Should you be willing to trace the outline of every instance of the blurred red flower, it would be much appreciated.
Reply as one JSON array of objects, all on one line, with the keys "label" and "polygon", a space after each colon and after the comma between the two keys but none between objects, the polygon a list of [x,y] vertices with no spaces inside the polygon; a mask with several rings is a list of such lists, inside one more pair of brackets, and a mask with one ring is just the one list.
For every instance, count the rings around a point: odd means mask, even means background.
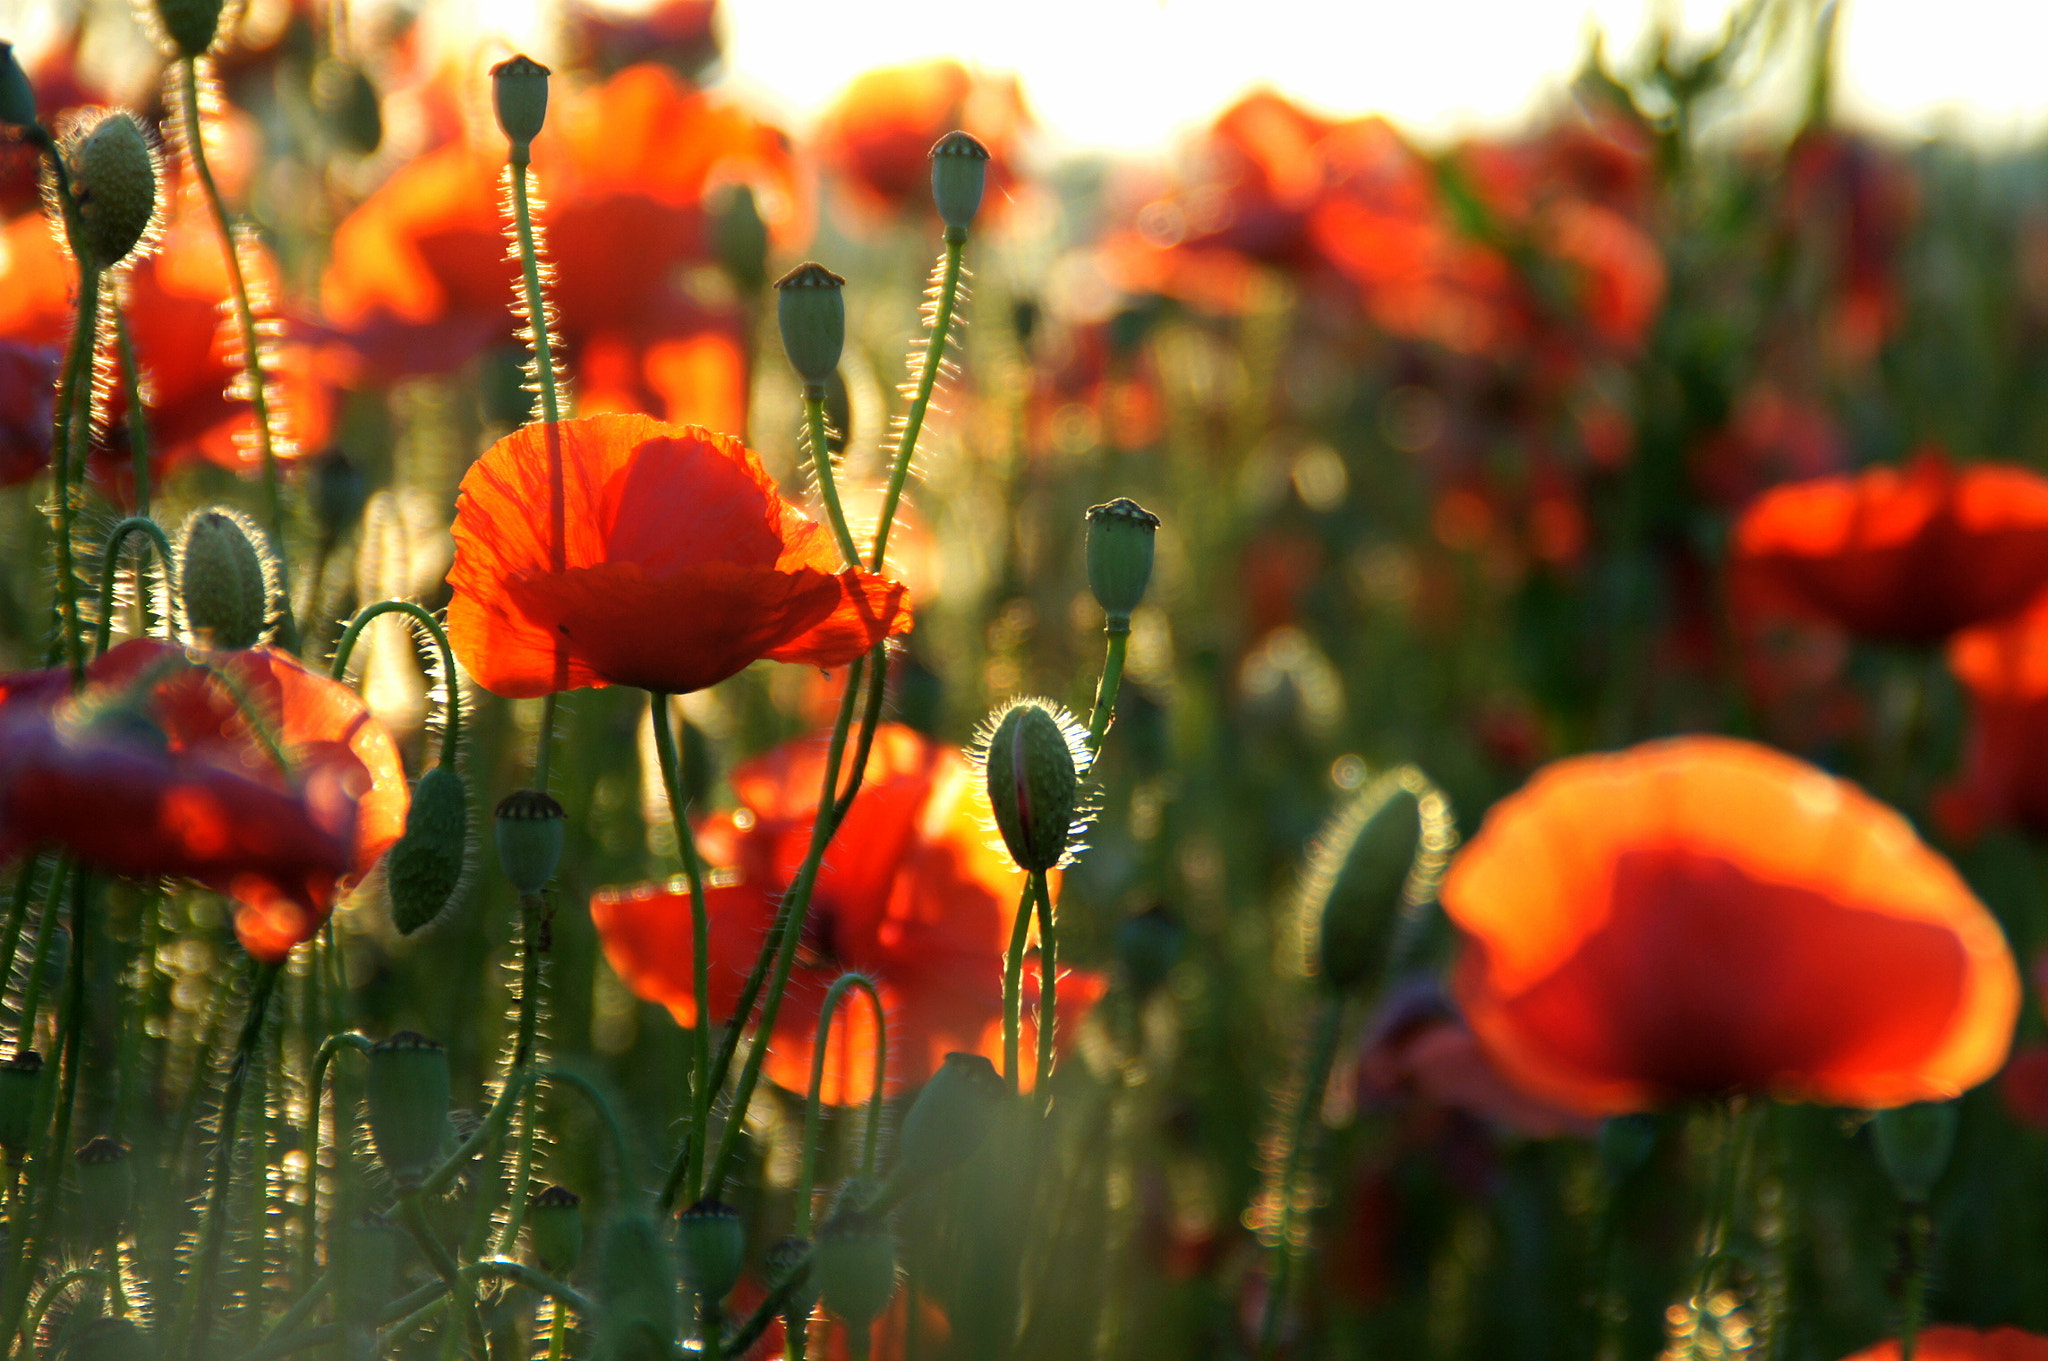
[{"label": "blurred red flower", "polygon": [[459,658],[483,687],[505,697],[531,697],[565,689],[621,683],[669,693],[702,690],[762,658],[830,667],[848,663],[886,636],[908,631],[912,619],[902,583],[846,567],[829,531],[784,501],[756,455],[733,437],[631,415],[605,415],[524,427],[499,441],[464,475],[456,510],[448,631]]},{"label": "blurred red flower", "polygon": [[1747,507],[1734,529],[1732,551],[1737,590],[1749,608],[1789,611],[1832,621],[1865,638],[1909,644],[1936,643],[1959,629],[2013,615],[2048,588],[2048,478],[2018,466],[1986,463],[1957,468],[1938,452],[1922,451],[1906,468],[1877,467],[1855,475],[1825,477],[1775,488]]},{"label": "blurred red flower", "polygon": [[2048,832],[2048,616],[2037,606],[2010,621],[1963,630],[1950,641],[1948,665],[1970,694],[1970,726],[1960,778],[1937,795],[1936,811],[1947,833],[1967,840],[1988,824],[2013,824]]},{"label": "blurred red flower", "polygon": [[2016,1121],[2036,1129],[2048,1130],[2048,1043],[2037,1042],[2014,1049],[1998,1080],[1999,1094],[2007,1111]]},{"label": "blurred red flower", "polygon": [[2020,998],[2018,971],[1998,925],[1946,861],[1922,844],[1904,819],[1852,786],[1784,754],[1733,739],[1694,736],[1554,763],[1496,808],[1450,870],[1441,901],[1465,937],[1454,985],[1462,1010],[1495,1064],[1522,1089],[1591,1116],[1643,1110],[1682,1098],[1740,1092],[1868,1108],[1951,1097],[1993,1075],[2006,1057]]},{"label": "blurred red flower", "polygon": [[[1918,1333],[1915,1354],[1919,1361],[2048,1361],[2048,1337],[2009,1327],[1983,1331],[1957,1326],[1935,1326]],[[1898,1340],[1889,1340],[1850,1356],[1844,1361],[1900,1361],[1902,1350]]]},{"label": "blurred red flower", "polygon": [[1009,196],[1023,139],[1035,124],[1016,76],[979,73],[950,58],[864,72],[850,83],[821,120],[815,137],[818,154],[851,192],[858,208],[884,215],[899,215],[918,206],[931,215],[929,150],[947,132],[964,129],[980,140],[990,153],[982,221],[998,214]]},{"label": "blurred red flower", "polygon": [[[951,1051],[979,1052],[1001,1064],[1002,964],[1025,877],[990,838],[993,822],[981,781],[964,754],[907,728],[887,724],[878,730],[863,784],[819,872],[796,965],[775,1028],[764,1072],[789,1091],[808,1091],[819,1009],[832,982],[848,969],[866,972],[878,981],[889,1024],[888,1076],[891,1089],[927,1080]],[[744,981],[808,847],[824,772],[825,741],[815,739],[789,743],[733,772],[741,809],[704,820],[698,833],[704,856],[720,873],[706,891],[711,947],[711,1009],[716,1020],[732,1016]],[[682,1026],[698,1025],[688,893],[674,880],[596,894],[590,909],[612,967],[638,996],[668,1006]],[[873,1092],[873,1019],[865,1004],[851,998],[835,1016],[821,1099],[837,1105],[861,1101]],[[1061,1036],[1067,1040],[1107,984],[1099,975],[1069,971],[1058,980]],[[1027,964],[1023,1053],[1035,1047],[1036,968]]]},{"label": "blurred red flower", "polygon": [[1821,125],[1801,132],[1786,152],[1786,191],[1782,199],[1784,230],[1795,239],[1801,258],[1820,273],[1827,287],[1825,324],[1833,352],[1849,362],[1867,362],[1904,320],[1905,310],[1899,278],[1899,261],[1918,213],[1920,190],[1916,174],[1903,156],[1872,139]]},{"label": "blurred red flower", "polygon": [[59,357],[53,348],[0,340],[0,487],[14,486],[30,480],[50,465],[53,434],[52,421]]},{"label": "blurred red flower", "polygon": [[252,956],[273,963],[319,928],[339,896],[370,870],[402,831],[410,796],[396,747],[354,692],[272,649],[193,653],[162,640],[137,638],[91,663],[85,689],[75,694],[64,668],[0,677],[0,858],[56,844],[86,863],[121,874],[190,877],[236,898],[236,933]]}]

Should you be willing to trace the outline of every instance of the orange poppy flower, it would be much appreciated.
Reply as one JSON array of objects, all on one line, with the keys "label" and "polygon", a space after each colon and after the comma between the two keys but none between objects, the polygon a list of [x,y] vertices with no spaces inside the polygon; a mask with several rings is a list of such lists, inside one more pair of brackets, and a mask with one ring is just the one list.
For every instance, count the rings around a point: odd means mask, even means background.
[{"label": "orange poppy flower", "polygon": [[1949,642],[1948,666],[1969,692],[1971,717],[1961,777],[1937,796],[1936,809],[1946,832],[1965,839],[1991,823],[2013,824],[2048,831],[2048,724],[2048,610],[2036,607],[2009,621],[1963,630]]},{"label": "orange poppy flower", "polygon": [[1998,925],[1947,862],[1920,842],[1904,819],[1854,787],[1784,754],[1734,739],[1694,736],[1557,762],[1497,807],[1449,871],[1441,902],[1465,937],[1453,984],[1465,1016],[1497,1066],[1532,1094],[1591,1116],[1648,1109],[1673,1100],[1738,1092],[1872,1108],[1951,1097],[1993,1075],[2006,1056],[2021,995],[2018,971]]},{"label": "orange poppy flower", "polygon": [[506,697],[533,697],[564,689],[620,684],[677,693],[708,687],[762,658],[831,667],[848,663],[886,636],[908,631],[911,620],[904,586],[886,577],[843,567],[829,532],[783,500],[755,453],[731,437],[633,415],[605,415],[523,428],[497,442],[465,475],[457,501],[448,631],[456,652],[481,686]]},{"label": "orange poppy flower", "polygon": [[[1922,1361],[2048,1361],[2048,1337],[2009,1327],[1983,1331],[1957,1326],[1935,1326],[1918,1333],[1915,1355]],[[1900,1361],[1902,1350],[1898,1340],[1889,1340],[1850,1356],[1844,1361]]]},{"label": "orange poppy flower", "polygon": [[237,934],[252,956],[274,963],[321,926],[338,897],[371,869],[402,831],[410,796],[395,746],[352,690],[269,648],[197,654],[158,639],[135,639],[108,652],[88,667],[86,688],[74,696],[67,670],[57,669],[0,677],[0,859],[46,844],[60,845],[80,860],[117,873],[190,877],[235,897]]},{"label": "orange poppy flower", "polygon": [[[889,1087],[923,1082],[952,1051],[980,1052],[1001,1063],[1002,965],[1025,876],[991,840],[993,820],[979,777],[963,753],[901,726],[879,728],[862,786],[818,876],[798,960],[776,1022],[764,1072],[792,1092],[809,1090],[819,1009],[832,982],[845,970],[862,970],[877,980],[889,1022]],[[711,946],[711,1011],[721,1021],[736,1009],[742,984],[807,849],[824,771],[825,742],[814,738],[785,745],[733,772],[741,809],[700,823],[699,846],[717,873],[706,891]],[[688,893],[674,881],[596,894],[590,909],[613,969],[639,997],[666,1005],[685,1027],[698,1024]],[[821,1099],[834,1105],[862,1101],[873,1092],[873,1019],[866,1005],[853,998],[836,1014]],[[1106,987],[1099,975],[1069,972],[1058,981],[1061,1034],[1065,1037]],[[1034,1047],[1035,970],[1027,965],[1024,1053]]]},{"label": "orange poppy flower", "polygon": [[1861,637],[1903,643],[1937,642],[1962,628],[2013,615],[2048,588],[2048,478],[2016,466],[1989,463],[1955,468],[1939,452],[1923,451],[1905,468],[1878,467],[1853,476],[1831,476],[1775,488],[1748,507],[1735,527],[1732,554],[1739,587],[1759,601],[1835,622]]},{"label": "orange poppy flower", "polygon": [[862,210],[891,217],[919,207],[931,210],[929,149],[948,132],[965,129],[990,151],[982,213],[991,218],[1008,199],[1023,138],[1035,124],[1016,76],[975,72],[950,57],[867,72],[853,79],[822,119],[815,136],[819,155],[838,175]]}]

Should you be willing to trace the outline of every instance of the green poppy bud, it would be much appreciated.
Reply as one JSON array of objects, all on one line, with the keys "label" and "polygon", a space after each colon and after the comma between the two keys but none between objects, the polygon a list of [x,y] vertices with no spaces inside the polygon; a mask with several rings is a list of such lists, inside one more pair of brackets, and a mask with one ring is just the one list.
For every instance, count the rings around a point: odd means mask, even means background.
[{"label": "green poppy bud", "polygon": [[1129,498],[1119,498],[1086,511],[1087,526],[1086,559],[1090,588],[1107,617],[1106,628],[1113,633],[1128,633],[1131,616],[1145,597],[1153,565],[1155,535],[1161,520]]},{"label": "green poppy bud", "polygon": [[313,102],[325,126],[342,146],[358,155],[367,156],[375,152],[382,141],[381,98],[374,83],[360,66],[346,60],[330,59],[322,62],[315,70],[312,81]]},{"label": "green poppy bud", "polygon": [[374,1045],[369,1053],[365,1096],[372,1140],[381,1164],[401,1187],[417,1183],[437,1166],[449,1142],[450,1075],[446,1050],[440,1043],[409,1031],[401,1031]]},{"label": "green poppy bud", "polygon": [[64,1361],[157,1361],[159,1352],[152,1335],[131,1318],[99,1317],[83,1323],[66,1342],[61,1352]]},{"label": "green poppy bud", "polygon": [[332,446],[310,461],[306,486],[309,501],[323,540],[331,546],[360,520],[368,498],[368,487],[362,470],[341,447]]},{"label": "green poppy bud", "polygon": [[400,1269],[409,1246],[404,1231],[374,1211],[365,1211],[351,1218],[343,1230],[345,1241],[335,1255],[335,1302],[342,1321],[354,1322],[373,1319],[396,1294],[400,1283]]},{"label": "green poppy bud", "polygon": [[127,257],[143,238],[156,214],[159,177],[155,151],[139,122],[126,111],[115,111],[100,119],[72,142],[66,156],[73,194],[77,202],[82,245],[93,267],[108,269]]},{"label": "green poppy bud", "polygon": [[225,7],[224,0],[153,0],[156,16],[177,57],[195,58],[204,54],[212,47],[218,36]]},{"label": "green poppy bud", "polygon": [[559,802],[542,791],[528,789],[511,792],[498,804],[495,814],[495,835],[501,868],[520,894],[539,894],[553,878],[564,848],[566,836],[565,814]]},{"label": "green poppy bud", "polygon": [[1399,917],[1439,866],[1444,854],[1428,848],[1448,843],[1448,815],[1441,798],[1417,772],[1405,767],[1368,784],[1325,832],[1311,865],[1305,904],[1312,968],[1335,990],[1355,987],[1381,967]]},{"label": "green poppy bud", "polygon": [[956,235],[963,237],[976,216],[984,194],[989,153],[983,144],[965,131],[956,130],[941,137],[929,152],[933,197],[950,239]]},{"label": "green poppy bud", "polygon": [[1119,925],[1115,937],[1116,954],[1124,976],[1139,998],[1148,997],[1164,983],[1181,957],[1185,942],[1185,930],[1162,908],[1156,905],[1145,911],[1128,917]]},{"label": "green poppy bud", "polygon": [[532,1196],[527,1205],[526,1224],[530,1249],[537,1266],[550,1274],[562,1276],[572,1272],[582,1255],[584,1228],[581,1198],[565,1187],[553,1184]]},{"label": "green poppy bud", "polygon": [[1642,1112],[1608,1118],[1602,1124],[1596,1141],[1601,1165],[1610,1183],[1617,1184],[1625,1180],[1647,1162],[1654,1149],[1657,1137],[1657,1125],[1654,1117]]},{"label": "green poppy bud", "polygon": [[749,296],[756,294],[767,283],[768,230],[751,187],[743,183],[733,185],[721,196],[714,209],[711,224],[713,250],[720,264],[737,289]]},{"label": "green poppy bud", "polygon": [[1900,1199],[1910,1205],[1927,1205],[1934,1187],[1948,1166],[1957,1132],[1958,1112],[1955,1102],[1923,1102],[1876,1112],[1873,1123],[1879,1158]]},{"label": "green poppy bud", "polygon": [[543,128],[547,111],[550,73],[548,68],[522,55],[517,55],[492,67],[494,105],[498,120],[516,155],[521,155]]},{"label": "green poppy bud", "polygon": [[844,344],[845,325],[844,278],[815,263],[804,263],[777,280],[778,318],[786,356],[792,368],[807,385],[825,386],[837,368]]},{"label": "green poppy bud", "polygon": [[42,1075],[43,1059],[37,1050],[19,1050],[0,1065],[0,1147],[11,1161],[19,1161],[33,1143],[33,1118]]},{"label": "green poppy bud", "polygon": [[813,1250],[811,1278],[825,1307],[852,1329],[866,1328],[886,1309],[896,1289],[896,1261],[894,1237],[886,1224],[861,1210],[841,1208],[821,1227]]},{"label": "green poppy bud", "polygon": [[77,1191],[76,1226],[86,1242],[96,1244],[117,1238],[132,1212],[135,1192],[135,1172],[126,1143],[102,1135],[91,1140],[75,1151]]},{"label": "green poppy bud", "polygon": [[812,1244],[807,1240],[795,1237],[785,1237],[772,1244],[764,1256],[764,1271],[766,1283],[770,1290],[778,1288],[795,1273],[802,1272],[805,1278],[791,1293],[784,1310],[784,1317],[807,1318],[817,1302],[816,1286],[810,1276],[810,1259]]},{"label": "green poppy bud", "polygon": [[387,885],[394,924],[402,934],[411,935],[452,908],[467,888],[467,868],[469,800],[465,782],[452,764],[443,762],[429,770],[415,783],[403,833],[386,855]]},{"label": "green poppy bud", "polygon": [[989,1059],[977,1053],[947,1053],[940,1069],[925,1084],[905,1116],[899,1133],[896,1169],[891,1181],[903,1185],[925,1180],[966,1162],[979,1148],[1009,1092]]},{"label": "green poppy bud", "polygon": [[25,71],[15,57],[11,43],[0,40],[0,125],[25,129],[37,125],[37,113],[33,89]]},{"label": "green poppy bud", "polygon": [[687,1208],[678,1217],[677,1240],[685,1285],[709,1302],[721,1301],[738,1282],[745,1259],[745,1230],[739,1214],[733,1207],[713,1199],[703,1199]]},{"label": "green poppy bud", "polygon": [[194,512],[185,523],[175,555],[174,586],[185,633],[194,643],[213,648],[250,648],[264,641],[273,626],[271,607],[276,571],[266,536],[241,512],[219,507]]},{"label": "green poppy bud", "polygon": [[596,1288],[602,1311],[598,1324],[597,1355],[617,1361],[644,1361],[673,1357],[677,1325],[677,1281],[674,1256],[653,1221],[642,1216],[630,1215],[612,1220],[605,1229],[597,1263]]},{"label": "green poppy bud", "polygon": [[1067,852],[1079,809],[1080,772],[1086,763],[1085,736],[1063,711],[1040,700],[1017,701],[997,718],[985,746],[984,767],[987,790],[999,830],[1016,864],[1026,870],[1050,870],[1058,865]]}]

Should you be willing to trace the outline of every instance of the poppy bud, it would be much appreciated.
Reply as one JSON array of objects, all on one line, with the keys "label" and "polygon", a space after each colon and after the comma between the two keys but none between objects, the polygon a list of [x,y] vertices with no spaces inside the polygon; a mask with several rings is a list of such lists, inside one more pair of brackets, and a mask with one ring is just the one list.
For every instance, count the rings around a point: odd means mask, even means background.
[{"label": "poppy bud", "polygon": [[1957,1130],[1958,1114],[1955,1102],[1921,1102],[1876,1112],[1873,1129],[1880,1161],[1901,1200],[1910,1205],[1927,1205],[1935,1185],[1948,1166]]},{"label": "poppy bud", "polygon": [[964,234],[973,222],[983,197],[990,154],[983,144],[965,131],[956,130],[940,138],[930,151],[932,190],[935,204],[950,237]]},{"label": "poppy bud", "polygon": [[382,1166],[402,1186],[416,1183],[431,1171],[442,1155],[449,1139],[450,1078],[446,1050],[440,1043],[409,1031],[398,1032],[373,1046],[369,1052],[365,1097],[373,1143]]},{"label": "poppy bud", "polygon": [[33,1138],[34,1113],[44,1060],[37,1050],[27,1049],[18,1051],[0,1065],[0,1150],[4,1150],[10,1161],[18,1161],[29,1148]]},{"label": "poppy bud", "polygon": [[84,1323],[66,1342],[62,1351],[65,1361],[155,1361],[159,1354],[149,1332],[132,1319],[103,1316]]},{"label": "poppy bud", "polygon": [[195,511],[186,521],[175,557],[175,587],[186,633],[196,642],[213,648],[249,648],[263,641],[271,626],[270,604],[275,570],[268,553],[266,537],[241,513],[224,507]]},{"label": "poppy bud", "polygon": [[852,1329],[866,1328],[887,1308],[896,1288],[895,1238],[886,1225],[861,1210],[842,1208],[821,1227],[812,1255],[812,1280],[825,1307]]},{"label": "poppy bud", "polygon": [[499,123],[516,154],[523,153],[544,126],[549,94],[550,69],[522,55],[517,55],[492,67],[494,105]]},{"label": "poppy bud", "polygon": [[804,263],[777,280],[779,325],[788,362],[807,385],[825,386],[837,368],[844,343],[845,324],[844,279],[817,263]]},{"label": "poppy bud", "polygon": [[558,1276],[571,1272],[581,1257],[584,1233],[581,1198],[565,1187],[553,1184],[534,1195],[528,1202],[526,1220],[530,1250],[537,1265],[543,1270]]},{"label": "poppy bud", "polygon": [[402,934],[411,935],[449,910],[467,886],[468,794],[464,780],[452,764],[444,762],[430,769],[416,782],[401,838],[388,851],[386,875],[393,922]]},{"label": "poppy bud", "polygon": [[999,830],[1016,864],[1026,870],[1048,870],[1058,865],[1067,851],[1079,804],[1080,768],[1085,762],[1085,745],[1076,725],[1042,701],[1026,700],[1015,703],[998,718],[987,742],[984,759],[987,790]]},{"label": "poppy bud", "polygon": [[977,1151],[1009,1091],[989,1059],[977,1053],[947,1053],[941,1067],[925,1084],[903,1119],[898,1141],[897,1164],[891,1181],[901,1185],[931,1177],[963,1163]]},{"label": "poppy bud", "polygon": [[225,5],[223,0],[153,0],[156,14],[177,55],[186,58],[195,58],[204,54],[211,48],[218,34]]},{"label": "poppy bud", "polygon": [[495,836],[502,870],[520,894],[539,894],[552,879],[563,851],[566,835],[565,814],[559,802],[541,790],[516,790],[499,802],[495,814]]},{"label": "poppy bud", "polygon": [[721,1301],[737,1284],[745,1259],[745,1229],[736,1209],[715,1199],[703,1199],[688,1207],[678,1217],[678,1245],[685,1285],[709,1302]]},{"label": "poppy bud", "polygon": [[316,68],[312,82],[312,98],[324,125],[334,132],[342,145],[359,155],[368,156],[376,151],[382,140],[381,106],[378,90],[365,71],[353,62],[329,58]]},{"label": "poppy bud", "polygon": [[1107,629],[1114,633],[1128,632],[1131,616],[1145,596],[1153,564],[1155,534],[1161,520],[1128,498],[1119,498],[1087,510],[1086,562],[1090,588],[1107,617]]},{"label": "poppy bud", "polygon": [[1420,795],[1394,776],[1369,785],[1336,821],[1319,851],[1311,877],[1309,925],[1315,932],[1315,970],[1336,990],[1348,989],[1363,981],[1379,962],[1382,947],[1402,906],[1422,843],[1424,814]]},{"label": "poppy bud", "polygon": [[770,1290],[778,1288],[796,1272],[805,1272],[805,1280],[792,1291],[784,1310],[785,1317],[807,1318],[818,1299],[814,1283],[809,1277],[812,1244],[807,1240],[795,1237],[785,1237],[771,1245],[764,1257],[764,1270],[766,1282]]},{"label": "poppy bud", "polygon": [[769,247],[769,234],[751,186],[736,183],[724,194],[715,209],[711,225],[714,252],[721,266],[737,288],[750,297],[767,283],[766,264]]},{"label": "poppy bud", "polygon": [[1647,1162],[1655,1147],[1657,1128],[1654,1118],[1641,1112],[1608,1118],[1602,1123],[1597,1139],[1597,1147],[1602,1167],[1610,1183],[1617,1184],[1625,1180]]},{"label": "poppy bud", "polygon": [[1141,998],[1149,996],[1164,983],[1179,960],[1184,947],[1185,930],[1163,908],[1156,905],[1145,911],[1128,917],[1119,925],[1115,937],[1116,954],[1124,975],[1135,993]]},{"label": "poppy bud", "polygon": [[11,43],[0,40],[0,125],[26,129],[37,124],[37,115],[33,89],[24,70],[15,57]]},{"label": "poppy bud", "polygon": [[310,461],[307,491],[312,510],[324,541],[331,545],[357,523],[367,502],[368,488],[362,471],[343,449],[333,445]]},{"label": "poppy bud", "polygon": [[155,214],[159,179],[155,154],[140,123],[124,110],[105,115],[74,143],[67,154],[70,180],[77,203],[82,242],[93,267],[109,269],[130,254],[148,229]]},{"label": "poppy bud", "polygon": [[644,1216],[630,1215],[611,1220],[605,1231],[596,1272],[597,1293],[601,1306],[597,1355],[608,1358],[650,1358],[672,1356],[676,1330],[677,1282],[673,1255],[653,1222]]},{"label": "poppy bud", "polygon": [[78,1200],[76,1223],[86,1242],[100,1243],[117,1237],[132,1212],[135,1189],[135,1173],[128,1146],[120,1140],[97,1136],[75,1151]]},{"label": "poppy bud", "polygon": [[406,1243],[404,1232],[374,1211],[366,1211],[352,1218],[344,1230],[346,1242],[335,1256],[335,1296],[338,1313],[346,1320],[373,1319],[397,1291]]}]

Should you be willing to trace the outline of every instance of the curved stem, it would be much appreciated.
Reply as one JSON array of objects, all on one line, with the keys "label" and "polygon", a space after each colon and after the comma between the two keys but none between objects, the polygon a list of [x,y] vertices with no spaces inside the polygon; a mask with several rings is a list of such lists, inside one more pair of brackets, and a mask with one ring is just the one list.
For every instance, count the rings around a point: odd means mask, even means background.
[{"label": "curved stem", "polygon": [[814,1045],[811,1078],[806,1102],[803,1141],[793,1234],[801,1239],[810,1235],[820,1118],[821,1096],[832,1018],[847,991],[857,988],[864,992],[872,1005],[876,1026],[875,1071],[868,1126],[865,1138],[863,1174],[872,1175],[877,1149],[886,1073],[886,1014],[875,982],[865,974],[850,971],[833,982],[821,1006]]},{"label": "curved stem", "polygon": [[[155,547],[163,570],[168,574],[172,560],[170,544],[162,528],[146,513],[121,520],[109,531],[102,550],[98,619],[94,650],[94,656],[102,655],[109,646],[119,561],[127,538],[136,532],[145,535]],[[143,593],[141,567],[137,565],[138,595]]]},{"label": "curved stem", "polygon": [[425,1214],[419,1190],[401,1193],[399,1201],[402,1221],[432,1268],[448,1287],[464,1316],[463,1320],[476,1361],[490,1361],[488,1341],[476,1303],[474,1290],[468,1288],[462,1271],[444,1245],[434,1234]]},{"label": "curved stem", "polygon": [[889,534],[943,361],[958,295],[966,232],[949,226],[945,234],[945,246],[931,334],[913,401],[907,413],[875,533],[870,569],[882,571]]},{"label": "curved stem", "polygon": [[[625,1186],[630,1161],[624,1129],[610,1103],[593,1082],[579,1074],[556,1067],[543,1067],[533,1071],[533,1079],[561,1083],[568,1086],[583,1096],[607,1131],[610,1156],[608,1167],[608,1191],[615,1199]],[[583,1303],[571,1300],[580,1313],[588,1311]]]},{"label": "curved stem", "polygon": [[1108,635],[1104,665],[1089,724],[1088,747],[1091,756],[1098,754],[1112,719],[1121,683],[1129,637],[1128,621],[1120,621],[1121,629],[1111,626],[1106,629]]},{"label": "curved stem", "polygon": [[1011,936],[1004,956],[1003,1073],[1013,1093],[1020,1090],[1021,1080],[1020,1060],[1023,963],[1036,895],[1035,881],[1027,879],[1014,916]]},{"label": "curved stem", "polygon": [[701,1195],[704,1153],[708,1141],[711,1110],[715,1092],[710,1083],[712,1021],[709,986],[709,926],[702,865],[687,813],[680,752],[673,731],[670,698],[665,692],[650,692],[650,715],[664,787],[690,897],[693,959],[693,991],[698,1011],[692,1037],[693,1068],[692,1119],[687,1137],[689,1154],[685,1183],[687,1203],[694,1203]]},{"label": "curved stem", "polygon": [[337,644],[330,667],[330,675],[337,680],[343,678],[361,632],[375,618],[391,613],[403,613],[429,635],[437,651],[445,697],[445,722],[442,736],[441,763],[448,764],[455,760],[458,750],[462,716],[459,687],[452,648],[442,622],[430,611],[413,601],[389,599],[361,608],[350,621]]},{"label": "curved stem", "polygon": [[1037,1026],[1037,1067],[1034,1091],[1042,1098],[1049,1099],[1047,1089],[1054,1061],[1054,1042],[1056,1026],[1057,972],[1057,947],[1050,890],[1044,871],[1033,870],[1031,874],[1030,889],[1037,902],[1040,944],[1039,969],[1040,985],[1039,1014]]},{"label": "curved stem", "polygon": [[824,412],[825,390],[821,384],[806,384],[803,391],[807,434],[811,449],[815,474],[831,528],[844,556],[849,570],[860,567],[860,555],[851,535],[838,492],[826,431]]},{"label": "curved stem", "polygon": [[[312,1066],[309,1088],[309,1112],[306,1139],[306,1171],[303,1190],[303,1224],[299,1270],[299,1279],[303,1282],[312,1278],[315,1264],[320,1139],[321,1135],[320,1108],[327,1069],[335,1056],[345,1048],[366,1055],[372,1046],[368,1038],[353,1032],[328,1035],[317,1049]],[[337,1104],[337,1172],[347,1155],[345,1134],[341,1127],[341,1114]]]},{"label": "curved stem", "polygon": [[109,1279],[104,1269],[88,1266],[79,1266],[68,1269],[55,1277],[38,1293],[23,1322],[23,1335],[32,1339],[40,1333],[44,1320],[59,1295],[72,1286],[82,1281],[90,1280],[104,1287]]},{"label": "curved stem", "polygon": [[1316,1025],[1301,1086],[1288,1121],[1287,1143],[1276,1191],[1278,1206],[1273,1260],[1256,1351],[1260,1359],[1274,1356],[1281,1322],[1288,1302],[1295,1254],[1294,1212],[1297,1180],[1308,1157],[1307,1142],[1312,1115],[1323,1099],[1341,1030],[1342,999],[1333,994],[1324,998],[1322,1013]]}]

